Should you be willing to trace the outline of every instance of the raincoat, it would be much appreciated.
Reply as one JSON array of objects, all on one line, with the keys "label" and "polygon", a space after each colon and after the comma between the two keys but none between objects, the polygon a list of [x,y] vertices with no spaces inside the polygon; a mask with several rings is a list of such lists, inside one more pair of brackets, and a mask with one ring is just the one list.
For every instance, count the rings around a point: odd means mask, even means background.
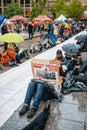
[{"label": "raincoat", "polygon": [[15,50],[9,49],[7,50],[2,52],[1,55],[1,63],[4,65],[8,65],[9,63],[9,61],[16,61],[16,54]]}]

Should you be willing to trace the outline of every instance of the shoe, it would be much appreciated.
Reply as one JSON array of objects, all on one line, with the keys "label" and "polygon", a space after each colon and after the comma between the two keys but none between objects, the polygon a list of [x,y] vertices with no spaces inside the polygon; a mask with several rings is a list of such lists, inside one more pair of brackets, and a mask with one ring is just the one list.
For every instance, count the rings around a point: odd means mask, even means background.
[{"label": "shoe", "polygon": [[22,109],[19,111],[19,115],[21,116],[25,114],[29,109],[29,106],[25,105],[24,105]]},{"label": "shoe", "polygon": [[35,114],[36,110],[35,108],[31,108],[27,116],[28,118],[32,118]]}]

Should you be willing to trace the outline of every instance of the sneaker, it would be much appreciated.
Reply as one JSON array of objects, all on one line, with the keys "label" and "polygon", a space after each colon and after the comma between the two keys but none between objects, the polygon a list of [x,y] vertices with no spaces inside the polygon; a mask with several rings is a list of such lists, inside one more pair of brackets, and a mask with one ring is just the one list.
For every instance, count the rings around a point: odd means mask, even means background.
[{"label": "sneaker", "polygon": [[28,118],[32,118],[35,114],[36,110],[35,108],[31,108],[27,116]]},{"label": "sneaker", "polygon": [[29,106],[25,105],[24,105],[22,109],[19,111],[19,115],[21,116],[25,114],[29,109]]}]

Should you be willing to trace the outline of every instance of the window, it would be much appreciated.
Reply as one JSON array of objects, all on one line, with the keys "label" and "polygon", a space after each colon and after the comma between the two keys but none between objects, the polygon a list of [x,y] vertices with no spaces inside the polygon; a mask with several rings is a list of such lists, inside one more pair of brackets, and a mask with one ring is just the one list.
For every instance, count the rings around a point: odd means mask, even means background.
[{"label": "window", "polygon": [[24,4],[24,0],[21,0],[20,3],[23,4]]},{"label": "window", "polygon": [[11,0],[7,0],[7,3],[11,3]]},{"label": "window", "polygon": [[25,3],[28,4],[30,3],[30,0],[25,0]]}]

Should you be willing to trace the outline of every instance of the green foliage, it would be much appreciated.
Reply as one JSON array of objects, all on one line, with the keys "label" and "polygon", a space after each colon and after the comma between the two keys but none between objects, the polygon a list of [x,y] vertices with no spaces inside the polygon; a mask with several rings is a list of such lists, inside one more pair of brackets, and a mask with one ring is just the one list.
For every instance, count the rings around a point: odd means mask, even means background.
[{"label": "green foliage", "polygon": [[19,7],[18,4],[19,3],[14,3],[14,1],[12,1],[12,3],[6,6],[4,10],[4,16],[5,14],[7,18],[9,18],[15,15],[23,15],[24,14],[24,10],[23,7]]},{"label": "green foliage", "polygon": [[48,0],[39,0],[39,4],[43,10],[43,8],[44,8],[47,1]]},{"label": "green foliage", "polygon": [[67,10],[67,6],[65,0],[57,0],[53,6],[53,10],[56,15],[57,18],[60,14],[66,15],[67,13],[66,8]]},{"label": "green foliage", "polygon": [[46,10],[42,10],[41,14],[44,15],[45,15],[49,16],[49,12]]},{"label": "green foliage", "polygon": [[[53,6],[52,10],[51,10],[53,14],[57,17],[62,14],[66,16],[76,18],[78,19],[82,17],[84,12],[83,8],[82,7],[81,2],[78,0],[72,0],[71,4],[70,5],[66,5],[66,0],[57,0]],[[45,6],[46,8],[46,4],[48,0],[38,0],[38,3],[34,3],[34,1],[32,0],[32,1],[34,5],[30,14],[30,18],[33,19],[33,18],[38,16],[39,14],[43,14],[49,16],[49,14],[48,7],[46,10]],[[15,3],[14,0],[12,0],[11,4],[10,4],[6,6],[5,5],[4,16],[5,14],[7,18],[9,18],[13,16],[14,15],[24,15],[24,11],[23,7],[19,7],[18,3]]]},{"label": "green foliage", "polygon": [[40,8],[38,3],[34,4],[34,8],[33,6],[31,13],[30,14],[30,18],[33,19],[33,18],[39,16],[37,15],[41,14],[41,8]]},{"label": "green foliage", "polygon": [[39,0],[39,2],[38,3],[34,3],[34,5],[30,14],[30,18],[32,19],[38,16],[39,14],[48,15],[48,11],[45,9],[45,5],[47,1],[48,0]]},{"label": "green foliage", "polygon": [[84,12],[81,2],[78,0],[72,0],[71,4],[70,5],[67,10],[67,13],[68,17],[75,18],[79,19],[80,18],[83,16]]}]

